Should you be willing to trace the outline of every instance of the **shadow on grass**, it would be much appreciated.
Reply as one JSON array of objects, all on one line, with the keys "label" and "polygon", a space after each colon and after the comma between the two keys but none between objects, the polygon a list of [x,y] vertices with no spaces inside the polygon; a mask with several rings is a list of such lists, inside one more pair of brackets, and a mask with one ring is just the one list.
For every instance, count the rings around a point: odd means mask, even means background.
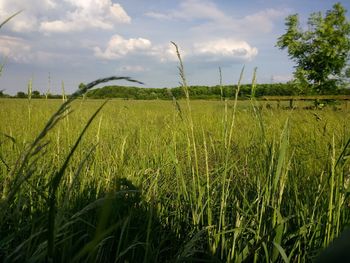
[{"label": "shadow on grass", "polygon": [[[60,231],[63,235],[56,234],[56,239],[55,260],[62,262],[74,261],[79,262],[161,262],[172,261],[180,242],[172,231],[163,224],[158,217],[153,206],[146,203],[142,197],[141,191],[125,178],[121,178],[116,181],[114,190],[108,193],[102,198],[90,202],[77,213],[73,214],[68,222],[64,224]],[[72,207],[81,207],[81,203],[85,203],[85,196],[97,190],[93,188],[86,191],[80,197],[75,200],[76,204]],[[65,241],[65,237],[70,242]]]},{"label": "shadow on grass", "polygon": [[[55,244],[53,262],[217,262],[206,249],[206,232],[193,234],[183,232],[182,236],[187,236],[186,240],[180,240],[168,224],[161,220],[156,211],[156,203],[152,204],[146,202],[142,197],[141,191],[126,178],[116,180],[114,189],[100,198],[96,199],[96,186],[92,185],[70,200],[66,200],[66,207],[58,205],[56,220]],[[47,234],[46,225],[47,215],[44,210],[27,218],[28,212],[23,211],[21,222],[11,220],[6,224],[2,224],[3,227],[11,225],[12,230],[17,224],[18,230],[12,233],[4,230],[2,234],[8,235],[0,237],[0,262],[45,262],[50,261],[47,257]]]}]

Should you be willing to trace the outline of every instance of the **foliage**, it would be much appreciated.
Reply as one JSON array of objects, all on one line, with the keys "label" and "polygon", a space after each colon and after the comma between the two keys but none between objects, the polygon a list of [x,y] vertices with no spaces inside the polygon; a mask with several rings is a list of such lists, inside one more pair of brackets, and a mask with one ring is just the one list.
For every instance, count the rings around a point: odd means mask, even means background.
[{"label": "foliage", "polygon": [[[144,88],[120,86],[105,86],[105,87],[89,91],[86,97],[95,98],[118,98],[142,100],[162,99],[169,100],[173,97],[177,99],[182,99],[186,97],[182,87],[168,88]],[[232,99],[234,98],[237,87],[236,85],[230,85],[222,86],[217,85],[217,86],[188,86],[189,95],[191,99],[220,100],[222,91],[222,97],[228,99]],[[295,89],[293,83],[277,83],[273,84],[261,84],[256,86],[256,96],[258,97],[263,96],[294,95],[298,94]],[[241,85],[239,96],[240,99],[249,98],[251,91],[251,85]]]},{"label": "foliage", "polygon": [[[118,98],[122,99],[145,100],[172,100],[173,98],[178,99],[184,99],[185,95],[181,87],[169,88],[144,88],[128,86],[106,86],[104,87],[95,89],[88,92],[86,97],[94,99]],[[315,94],[315,91],[306,88],[302,90],[300,83],[294,81],[286,83],[260,84],[256,84],[255,95],[258,98],[264,96],[282,96],[305,95],[311,95]],[[201,86],[190,86],[188,87],[190,98],[193,100],[221,100],[221,88],[222,90],[222,99],[233,99],[238,85],[210,86]],[[251,84],[245,84],[240,87],[238,99],[249,99],[251,94]],[[346,84],[336,90],[329,90],[326,95],[335,95],[350,94],[348,87]],[[38,90],[33,90],[32,94],[32,98],[44,98],[45,96],[40,94]],[[48,99],[60,99],[63,95],[53,94],[48,94]],[[23,92],[18,92],[15,97],[20,98],[27,98],[27,95]]]},{"label": "foliage", "polygon": [[40,98],[41,96],[40,92],[36,90],[35,89],[32,93],[32,98]]},{"label": "foliage", "polygon": [[18,93],[17,91],[16,97],[19,98],[27,98],[27,94],[23,92],[19,91]]},{"label": "foliage", "polygon": [[311,88],[320,93],[325,94],[332,92],[337,89],[338,82],[340,81],[346,69],[350,53],[350,23],[346,18],[346,11],[340,3],[333,5],[333,9],[326,12],[324,17],[320,12],[311,14],[308,20],[308,29],[304,32],[300,27],[299,22],[299,18],[297,14],[291,15],[286,18],[286,22],[287,32],[278,38],[277,46],[282,49],[287,49],[290,58],[296,62],[296,69],[294,74],[298,84],[303,91]]},{"label": "foliage", "polygon": [[10,97],[8,94],[4,93],[4,90],[0,90],[0,97],[2,98],[6,97]]}]

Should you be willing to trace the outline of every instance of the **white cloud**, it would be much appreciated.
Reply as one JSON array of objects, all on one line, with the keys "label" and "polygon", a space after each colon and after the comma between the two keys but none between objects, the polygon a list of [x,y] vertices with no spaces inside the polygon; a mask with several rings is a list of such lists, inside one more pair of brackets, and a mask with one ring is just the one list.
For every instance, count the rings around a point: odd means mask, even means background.
[{"label": "white cloud", "polygon": [[31,50],[31,46],[26,42],[22,39],[14,37],[6,36],[0,36],[0,54],[8,59],[16,62],[20,62],[24,63],[29,62],[29,58],[28,56]]},{"label": "white cloud", "polygon": [[41,22],[40,26],[40,30],[47,33],[54,32],[67,32],[80,31],[91,28],[95,28],[107,30],[112,29],[115,24],[120,23],[130,23],[131,19],[121,5],[116,3],[112,3],[111,0],[65,0],[70,3],[73,8],[73,11],[67,11],[64,17],[56,20],[49,21],[45,21]]},{"label": "white cloud", "polygon": [[[106,60],[119,60],[123,58],[127,58],[145,56],[149,59],[152,58],[161,63],[177,61],[178,60],[175,48],[171,43],[166,44],[152,45],[150,40],[142,38],[134,38],[126,39],[119,35],[114,35],[109,41],[105,49],[104,50],[99,47],[94,47],[94,53],[96,57]],[[258,53],[257,48],[250,46],[247,42],[237,40],[230,38],[219,38],[221,39],[210,40],[198,42],[186,47],[179,46],[179,50],[182,58],[186,58],[187,62],[194,61],[201,61],[205,62],[218,61],[235,61],[239,60],[248,61],[252,60]]]},{"label": "white cloud", "polygon": [[271,80],[272,82],[276,83],[283,82],[281,83],[291,81],[293,79],[293,75],[291,74],[285,74],[281,75],[272,75]]},{"label": "white cloud", "polygon": [[14,31],[21,32],[40,31],[45,33],[64,32],[71,32],[84,30],[94,28],[106,30],[111,30],[117,24],[132,22],[130,17],[120,4],[114,3],[110,0],[33,0],[29,1],[17,0],[0,0],[0,17],[7,17],[20,10],[24,11],[9,22],[7,26]]},{"label": "white cloud", "polygon": [[250,28],[254,29],[255,26],[260,32],[267,33],[272,31],[274,25],[273,21],[277,18],[281,17],[286,15],[286,10],[278,10],[270,8],[271,9],[266,9],[250,15],[245,16],[241,21],[241,25],[247,27],[245,28]]},{"label": "white cloud", "polygon": [[274,26],[274,21],[278,18],[285,16],[289,11],[285,9],[277,10],[279,9],[268,8],[245,16],[228,14],[219,8],[214,1],[206,0],[201,1],[199,0],[182,0],[178,8],[165,12],[159,12],[153,11],[146,13],[146,16],[156,19],[163,20],[200,20],[200,23],[191,28],[196,34],[203,35],[217,35],[226,36],[234,34],[242,36],[255,35],[261,33],[267,33],[272,31]]},{"label": "white cloud", "polygon": [[68,61],[71,57],[66,54],[59,54],[41,50],[37,50],[27,41],[21,38],[8,36],[0,36],[0,56],[5,58],[7,60],[13,61],[17,63],[28,64],[40,63],[47,65],[47,63],[55,63],[58,61]]},{"label": "white cloud", "polygon": [[[145,56],[149,59],[154,58],[159,62],[177,61],[177,57],[175,49],[173,45],[169,43],[167,44],[163,44],[153,45],[151,41],[147,39],[143,38],[134,38],[126,39],[119,35],[114,35],[108,42],[105,49],[97,46],[93,47],[95,57],[106,60],[118,60],[126,57],[133,56]],[[183,58],[188,52],[184,50],[180,51]]]},{"label": "white cloud", "polygon": [[240,59],[248,61],[252,60],[258,53],[257,48],[250,46],[247,42],[243,41],[239,41],[232,39],[220,39],[211,41],[198,43],[194,44],[194,54],[198,56],[202,56],[206,58],[210,61]]},{"label": "white cloud", "polygon": [[12,30],[16,32],[30,32],[36,30],[38,27],[38,15],[41,13],[46,14],[50,9],[55,7],[55,3],[51,0],[33,0],[29,1],[17,0],[0,0],[0,16],[3,20],[9,17],[15,13],[22,10],[22,12],[6,24],[6,28],[10,28]]},{"label": "white cloud", "polygon": [[149,70],[149,69],[144,67],[140,65],[125,65],[127,66],[123,66],[118,69],[118,71],[127,72],[144,72]]},{"label": "white cloud", "polygon": [[172,19],[171,16],[168,15],[168,14],[156,12],[150,11],[152,12],[147,12],[145,15],[149,17],[161,20],[168,20]]},{"label": "white cloud", "polygon": [[[168,43],[170,44],[160,45],[155,46],[150,50],[149,55],[150,55],[156,58],[161,62],[163,63],[171,61],[176,61],[178,60],[175,48],[172,44]],[[182,58],[186,56],[187,55],[187,51],[183,50],[180,49],[181,56]]]},{"label": "white cloud", "polygon": [[113,4],[110,8],[110,12],[112,16],[117,21],[123,23],[130,23],[131,21],[131,19],[126,12],[122,7],[120,4]]},{"label": "white cloud", "polygon": [[186,0],[181,2],[179,8],[166,13],[155,12],[153,11],[146,13],[146,16],[158,19],[179,19],[186,20],[205,19],[215,21],[224,21],[228,19],[228,18],[213,2],[205,0]]},{"label": "white cloud", "polygon": [[119,35],[114,35],[109,41],[105,50],[104,51],[99,47],[95,47],[94,50],[95,56],[100,58],[109,60],[118,59],[127,55],[132,54],[145,52],[148,50],[150,50],[152,45],[150,40],[143,38],[135,38],[125,39]]}]

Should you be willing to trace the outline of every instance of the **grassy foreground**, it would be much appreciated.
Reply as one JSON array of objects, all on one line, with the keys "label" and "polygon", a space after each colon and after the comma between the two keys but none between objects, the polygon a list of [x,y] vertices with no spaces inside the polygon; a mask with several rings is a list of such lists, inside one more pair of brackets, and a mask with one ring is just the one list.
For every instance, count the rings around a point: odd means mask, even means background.
[{"label": "grassy foreground", "polygon": [[[133,101],[113,100],[108,102],[91,123],[68,163],[66,161],[73,146],[91,117],[104,101],[94,100],[77,100],[72,105],[73,112],[67,115],[53,127],[22,169],[21,179],[13,176],[27,148],[62,102],[58,100],[0,100],[0,262],[191,262],[195,261],[226,262],[305,262],[311,260],[349,225],[350,219],[349,201],[350,178],[348,141],[350,137],[350,113],[344,107],[339,111],[325,109],[321,111],[268,109],[257,102],[242,101],[235,107],[234,102],[214,101],[196,101],[175,103],[170,101]],[[61,181],[54,181],[64,166]]]}]

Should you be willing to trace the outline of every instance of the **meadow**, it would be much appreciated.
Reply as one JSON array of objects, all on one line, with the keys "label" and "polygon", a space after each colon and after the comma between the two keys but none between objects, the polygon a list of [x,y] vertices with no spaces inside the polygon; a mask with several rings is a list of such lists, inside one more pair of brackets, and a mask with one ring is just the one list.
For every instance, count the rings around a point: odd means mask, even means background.
[{"label": "meadow", "polygon": [[258,262],[307,262],[315,259],[319,252],[343,231],[350,223],[349,196],[350,168],[348,162],[350,130],[349,113],[345,104],[318,110],[303,110],[304,103],[296,103],[297,109],[266,107],[266,103],[254,100],[244,101],[157,101],[109,100],[102,109],[103,100],[79,99],[72,102],[70,107],[61,112],[54,125],[45,128],[46,123],[61,105],[63,100],[25,99],[1,99],[0,104],[0,262]]}]

